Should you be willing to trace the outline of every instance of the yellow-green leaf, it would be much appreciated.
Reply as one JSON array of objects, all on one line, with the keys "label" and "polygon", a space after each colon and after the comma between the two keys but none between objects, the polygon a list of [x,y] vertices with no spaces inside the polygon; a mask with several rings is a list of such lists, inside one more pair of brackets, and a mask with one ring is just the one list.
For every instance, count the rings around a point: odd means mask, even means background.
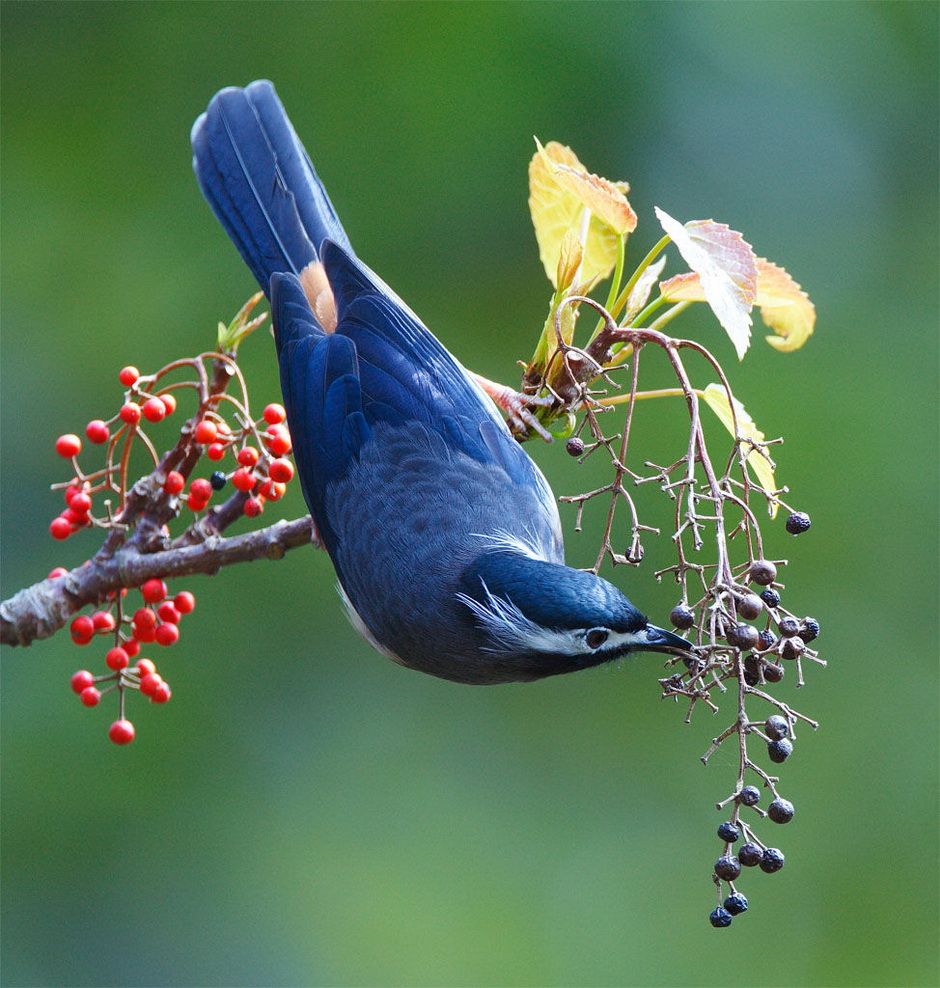
[{"label": "yellow-green leaf", "polygon": [[739,359],[743,358],[750,344],[751,328],[751,310],[756,296],[757,284],[757,270],[756,259],[750,246],[739,233],[730,229],[727,225],[708,220],[692,221],[683,225],[657,207],[655,211],[660,223],[692,270],[698,273],[705,298],[734,345]]},{"label": "yellow-green leaf", "polygon": [[758,258],[758,282],[756,304],[760,308],[762,319],[776,334],[765,338],[769,344],[780,351],[788,352],[801,348],[814,331],[816,314],[814,305],[800,286],[785,269],[763,258]]},{"label": "yellow-green leaf", "polygon": [[[556,288],[562,243],[567,233],[574,232],[583,246],[580,280],[592,283],[609,275],[617,260],[621,231],[630,231],[636,227],[636,217],[624,194],[625,183],[612,183],[588,173],[571,149],[556,142],[550,142],[543,148],[540,143],[529,165],[530,209],[542,262],[548,277]],[[587,228],[583,230],[585,215],[588,221]]]},{"label": "yellow-green leaf", "polygon": [[[763,258],[757,258],[757,287],[755,304],[759,307],[763,321],[779,335],[766,336],[766,341],[780,351],[793,351],[803,346],[814,330],[815,318],[815,308],[806,294],[788,273],[781,267]],[[676,275],[660,284],[660,291],[668,301],[706,301],[699,277],[695,272]]]},{"label": "yellow-green leaf", "polygon": [[575,231],[569,230],[563,237],[560,247],[560,251],[556,274],[555,284],[557,289],[563,291],[568,289],[578,275],[583,257],[583,249]]},{"label": "yellow-green leaf", "polygon": [[[733,414],[724,386],[717,383],[711,383],[700,393],[702,397],[735,439],[749,439],[759,443],[764,442],[766,436],[756,425],[741,403],[735,397]],[[746,462],[753,470],[759,484],[766,492],[771,493],[777,489],[774,473],[774,466],[765,450],[753,449],[747,454]],[[772,505],[771,516],[776,515],[776,505]],[[735,417],[737,421],[737,436],[735,432]]]},{"label": "yellow-green leaf", "polygon": [[649,265],[641,274],[634,285],[627,300],[625,311],[622,320],[622,325],[629,325],[632,321],[646,305],[653,286],[659,277],[666,263],[667,258],[662,256],[659,260]]}]

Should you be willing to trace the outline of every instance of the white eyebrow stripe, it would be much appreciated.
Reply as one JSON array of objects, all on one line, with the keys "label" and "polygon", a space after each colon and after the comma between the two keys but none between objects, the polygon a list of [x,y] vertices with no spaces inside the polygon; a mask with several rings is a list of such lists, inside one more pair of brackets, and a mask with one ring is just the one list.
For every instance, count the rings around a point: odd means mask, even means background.
[{"label": "white eyebrow stripe", "polygon": [[482,603],[466,593],[457,593],[457,599],[471,610],[479,625],[494,643],[494,647],[487,647],[485,651],[534,651],[552,654],[584,655],[646,644],[646,628],[636,632],[617,632],[604,628],[609,634],[605,642],[599,649],[590,649],[585,639],[585,634],[595,626],[572,630],[545,628],[528,619],[511,600],[491,594],[484,581],[483,589],[486,600]]}]

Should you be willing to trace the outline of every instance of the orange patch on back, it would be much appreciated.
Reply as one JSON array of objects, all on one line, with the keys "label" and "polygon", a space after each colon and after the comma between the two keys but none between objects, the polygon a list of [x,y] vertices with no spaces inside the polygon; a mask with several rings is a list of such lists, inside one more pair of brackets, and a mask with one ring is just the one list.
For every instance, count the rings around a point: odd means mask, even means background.
[{"label": "orange patch on back", "polygon": [[310,262],[300,273],[299,280],[309,303],[326,333],[332,333],[336,330],[337,319],[335,299],[321,262],[316,260]]}]

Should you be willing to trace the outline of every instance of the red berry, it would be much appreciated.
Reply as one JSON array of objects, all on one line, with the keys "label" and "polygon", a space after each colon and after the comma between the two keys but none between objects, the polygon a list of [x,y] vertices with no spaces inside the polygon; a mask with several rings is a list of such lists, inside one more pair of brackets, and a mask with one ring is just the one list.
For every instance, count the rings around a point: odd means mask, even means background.
[{"label": "red berry", "polygon": [[275,403],[271,403],[266,406],[263,412],[263,418],[267,423],[272,425],[282,423],[286,417],[286,411],[282,405]]},{"label": "red berry", "polygon": [[116,646],[106,653],[105,660],[109,668],[115,671],[119,671],[125,668],[129,665],[130,657],[125,647]]},{"label": "red berry", "polygon": [[158,396],[164,405],[166,415],[172,414],[177,409],[177,400],[172,394],[169,393]]},{"label": "red berry", "polygon": [[194,433],[195,441],[201,444],[209,444],[214,442],[218,436],[218,429],[216,425],[212,420],[204,419],[197,423]]},{"label": "red berry", "polygon": [[162,646],[168,647],[176,643],[180,636],[180,631],[176,624],[167,622],[161,624],[156,628],[155,635],[156,642]]},{"label": "red berry", "polygon": [[146,581],[140,588],[144,600],[149,603],[157,603],[165,599],[167,595],[167,588],[166,583],[161,579],[157,578],[153,578]]},{"label": "red berry", "polygon": [[94,676],[89,670],[79,670],[73,674],[70,680],[71,688],[76,694],[80,694],[86,689],[94,685]]},{"label": "red berry", "polygon": [[140,681],[140,692],[145,695],[151,695],[159,684],[163,681],[161,677],[155,673],[151,672],[141,676]]},{"label": "red berry", "polygon": [[125,423],[133,425],[138,423],[141,417],[141,408],[136,402],[126,402],[119,411],[119,416]]},{"label": "red berry", "polygon": [[148,399],[142,407],[143,416],[149,421],[154,423],[162,421],[165,417],[167,413],[166,406],[160,398],[154,397]]},{"label": "red berry", "polygon": [[133,619],[133,623],[135,627],[146,628],[155,628],[157,623],[157,618],[153,611],[145,607],[143,607],[134,612]]},{"label": "red berry", "polygon": [[194,512],[199,512],[206,508],[208,503],[207,501],[191,493],[187,499],[187,506]]},{"label": "red berry", "polygon": [[47,577],[49,579],[57,579],[65,575],[67,575],[68,571],[65,567],[56,567],[51,571],[50,571]]},{"label": "red berry", "polygon": [[259,451],[255,448],[251,446],[245,446],[237,453],[237,460],[240,465],[246,467],[253,467],[258,461],[260,457]]},{"label": "red berry", "polygon": [[207,502],[212,497],[213,491],[210,481],[204,478],[200,478],[191,482],[190,489],[191,496],[197,497],[200,500]]},{"label": "red berry", "polygon": [[79,492],[72,497],[68,507],[78,516],[84,516],[88,514],[92,506],[92,499],[86,492]]},{"label": "red berry", "polygon": [[90,442],[97,444],[103,444],[110,438],[110,430],[108,425],[102,420],[92,420],[86,426],[85,433]]},{"label": "red berry", "polygon": [[78,494],[84,492],[84,487],[74,480],[64,491],[64,499],[66,504],[70,505],[72,498]]},{"label": "red berry", "polygon": [[262,484],[260,490],[261,496],[268,500],[275,502],[281,499],[286,491],[286,485],[282,483],[278,483],[270,479],[266,479]]},{"label": "red berry", "polygon": [[158,615],[162,621],[174,624],[178,624],[181,618],[181,614],[173,602],[167,600],[160,604],[158,608]]},{"label": "red berry", "polygon": [[73,619],[70,625],[70,633],[73,640],[79,644],[87,644],[90,640],[94,633],[94,623],[91,617],[87,615],[80,615]]},{"label": "red berry", "polygon": [[151,701],[155,703],[164,703],[168,702],[172,695],[170,688],[166,682],[160,682],[154,689],[151,695]]},{"label": "red berry", "polygon": [[60,517],[67,521],[71,527],[72,531],[88,523],[88,515],[85,513],[79,513],[70,507],[66,509],[61,513]]},{"label": "red berry", "polygon": [[151,660],[146,658],[142,658],[138,662],[136,667],[138,675],[142,676],[155,673],[156,669],[155,663]]},{"label": "red berry", "polygon": [[226,447],[220,443],[216,442],[209,445],[206,454],[211,461],[218,461],[224,458],[226,450]]},{"label": "red berry", "polygon": [[80,695],[81,702],[87,707],[94,707],[100,702],[101,695],[98,689],[93,686],[89,686],[83,690]]},{"label": "red berry", "polygon": [[272,425],[265,434],[265,437],[268,447],[275,455],[280,456],[287,454],[291,451],[292,445],[289,433],[286,427],[282,425]]},{"label": "red berry", "polygon": [[120,382],[127,387],[132,386],[138,380],[140,373],[138,369],[131,365],[123,367],[118,376]]},{"label": "red berry", "polygon": [[187,614],[193,611],[196,603],[194,595],[188,591],[180,591],[174,599],[174,603],[180,614]]},{"label": "red berry", "polygon": [[272,480],[279,483],[287,483],[293,478],[294,472],[293,465],[287,459],[276,459],[269,465],[269,475]]},{"label": "red berry", "polygon": [[132,633],[134,638],[141,643],[151,643],[155,641],[155,628],[150,626],[142,626],[134,624]]},{"label": "red berry", "polygon": [[108,611],[98,611],[92,615],[93,626],[96,633],[106,633],[114,630],[115,626],[115,619]]},{"label": "red berry", "polygon": [[182,474],[176,471],[170,471],[167,476],[164,482],[163,488],[166,493],[173,495],[179,494],[183,489],[185,485],[185,480]]},{"label": "red berry", "polygon": [[129,658],[134,658],[139,654],[140,648],[140,642],[132,638],[121,645]]},{"label": "red berry", "polygon": [[71,434],[64,434],[56,440],[55,447],[58,454],[63,457],[68,458],[75,456],[81,451],[81,441],[78,436]]},{"label": "red berry", "polygon": [[52,520],[49,526],[49,531],[52,537],[57,540],[63,540],[69,537],[72,533],[73,529],[71,523],[64,517],[60,516]]},{"label": "red berry", "polygon": [[135,730],[133,725],[129,720],[122,719],[114,722],[109,729],[109,737],[112,742],[119,745],[124,745],[129,743],[134,740],[135,734]]},{"label": "red berry", "polygon": [[260,498],[252,497],[245,501],[243,510],[245,515],[252,518],[259,516],[263,510],[263,503]]},{"label": "red berry", "polygon": [[244,492],[248,492],[252,490],[256,483],[256,479],[251,470],[247,468],[240,468],[233,473],[232,480],[233,486],[238,490]]}]

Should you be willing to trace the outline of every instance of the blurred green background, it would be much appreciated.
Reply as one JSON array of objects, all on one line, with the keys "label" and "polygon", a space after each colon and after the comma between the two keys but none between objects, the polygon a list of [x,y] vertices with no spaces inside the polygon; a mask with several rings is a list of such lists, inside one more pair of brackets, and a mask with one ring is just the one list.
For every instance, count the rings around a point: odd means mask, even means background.
[{"label": "blurred green background", "polygon": [[[821,620],[829,670],[812,669],[798,706],[823,720],[781,774],[798,816],[785,831],[760,829],[788,853],[784,872],[742,881],[753,908],[725,932],[708,928],[718,800],[734,781],[734,752],[721,752],[704,770],[697,758],[731,711],[682,726],[683,710],[658,700],[656,657],[533,685],[472,690],[404,671],[369,651],[343,619],[327,558],[311,551],[185,583],[200,595],[179,647],[161,657],[176,694],[167,709],[137,709],[138,741],[121,751],[105,739],[111,709],[83,710],[67,688],[70,672],[95,660],[62,637],[3,655],[3,983],[13,985],[927,985],[937,984],[937,405],[937,4],[2,4],[3,596],[94,549],[89,533],[59,545],[45,531],[60,502],[46,487],[62,474],[51,440],[112,409],[119,398],[116,370],[129,361],[146,370],[205,346],[254,285],[201,198],[190,170],[189,127],[217,87],[267,76],[275,81],[360,252],[469,366],[509,382],[532,347],[549,297],[527,214],[526,169],[536,135],[569,143],[593,171],[631,181],[640,224],[629,249],[634,264],[658,236],[653,204],[682,219],[713,217],[729,223],[801,281],[819,308],[817,334],[802,352],[781,356],[756,337],[744,366],[703,311],[680,323],[719,352],[749,409],[767,433],[787,435],[779,472],[815,525],[798,543],[773,526],[772,552],[789,555],[788,604]],[[645,567],[613,576],[662,621],[676,594],[650,577],[669,549],[654,538]],[[269,339],[245,345],[243,363],[261,402],[278,394]],[[556,448],[533,448],[558,493],[573,493],[591,480]],[[643,408],[636,428],[652,449],[682,421],[678,407]],[[583,536],[568,535],[571,560],[590,559],[597,529],[593,518]],[[295,490],[284,513],[302,510]]]}]

